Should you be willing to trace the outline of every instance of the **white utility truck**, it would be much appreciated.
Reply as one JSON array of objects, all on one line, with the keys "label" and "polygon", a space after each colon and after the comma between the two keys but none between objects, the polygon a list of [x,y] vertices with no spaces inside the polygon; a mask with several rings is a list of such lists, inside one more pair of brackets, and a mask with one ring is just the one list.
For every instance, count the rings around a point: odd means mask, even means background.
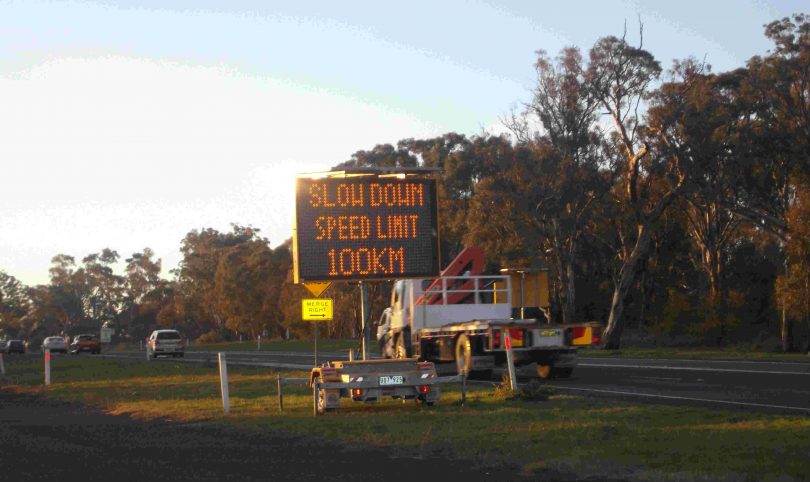
[{"label": "white utility truck", "polygon": [[[514,310],[512,277],[508,275],[476,275],[483,265],[483,252],[474,248],[467,248],[445,269],[439,278],[423,280],[418,279],[398,280],[393,285],[390,307],[386,308],[378,322],[377,339],[382,355],[387,358],[415,358],[436,363],[455,363],[456,372],[477,376],[490,377],[493,369],[506,363],[506,337],[510,338],[516,366],[535,364],[539,378],[565,378],[570,376],[577,362],[577,349],[572,342],[572,327],[549,324],[546,316],[528,319],[517,319],[513,317]],[[455,277],[449,273],[464,273]]]}]

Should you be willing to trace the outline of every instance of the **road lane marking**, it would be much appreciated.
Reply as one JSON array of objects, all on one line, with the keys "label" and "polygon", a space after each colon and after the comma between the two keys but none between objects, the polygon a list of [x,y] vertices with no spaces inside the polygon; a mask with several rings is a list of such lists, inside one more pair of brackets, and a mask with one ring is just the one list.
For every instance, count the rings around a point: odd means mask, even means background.
[{"label": "road lane marking", "polygon": [[651,380],[672,381],[680,381],[684,380],[682,378],[662,377],[639,376],[638,376],[631,376],[628,378],[635,379],[647,379]]},{"label": "road lane marking", "polygon": [[645,393],[629,392],[599,389],[592,389],[553,385],[546,385],[557,389],[581,391],[612,394],[652,398],[656,398],[688,401],[705,402],[731,405],[756,407],[761,408],[768,408],[794,410],[810,413],[810,408],[765,404],[746,402],[738,402],[722,400],[695,398],[678,396],[651,394]]},{"label": "road lane marking", "polygon": [[783,371],[761,370],[747,370],[741,369],[719,368],[683,367],[660,365],[645,365],[623,364],[599,364],[583,363],[579,362],[576,367],[611,368],[624,368],[647,369],[674,370],[690,371],[713,372],[745,373],[752,374],[768,374],[791,375],[799,375],[810,376],[810,372],[795,372]]},{"label": "road lane marking", "polygon": [[709,363],[730,363],[737,364],[742,363],[780,365],[795,365],[799,366],[810,367],[810,363],[806,362],[777,361],[751,360],[742,359],[738,360],[726,360],[704,359],[691,359],[643,358],[612,358],[590,357],[580,356],[579,360],[601,361],[605,361],[609,362],[613,360],[621,360],[626,361],[639,360],[647,362],[652,362],[656,361],[665,362]]}]

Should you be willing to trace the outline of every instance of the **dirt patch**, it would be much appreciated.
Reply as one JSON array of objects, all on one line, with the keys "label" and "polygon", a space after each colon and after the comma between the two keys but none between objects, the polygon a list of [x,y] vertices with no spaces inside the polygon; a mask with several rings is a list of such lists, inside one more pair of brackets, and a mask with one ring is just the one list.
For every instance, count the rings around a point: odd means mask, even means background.
[{"label": "dirt patch", "polygon": [[472,461],[440,458],[442,454],[398,454],[371,447],[345,447],[337,443],[309,437],[220,426],[212,423],[185,424],[165,421],[139,421],[124,415],[109,415],[82,405],[52,400],[42,396],[21,393],[6,385],[0,389],[0,478],[4,480],[112,481],[125,480],[228,480],[251,481],[257,480],[404,481],[476,481],[529,480],[519,475],[520,467],[488,466]]}]

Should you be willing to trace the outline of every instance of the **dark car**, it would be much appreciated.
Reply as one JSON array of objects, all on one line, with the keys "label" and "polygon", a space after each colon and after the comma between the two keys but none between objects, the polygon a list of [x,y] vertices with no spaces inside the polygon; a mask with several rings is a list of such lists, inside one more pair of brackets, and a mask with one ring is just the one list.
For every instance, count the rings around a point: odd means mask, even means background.
[{"label": "dark car", "polygon": [[5,347],[5,353],[9,354],[12,353],[16,353],[25,354],[25,343],[21,340],[9,340]]},{"label": "dark car", "polygon": [[89,352],[95,354],[99,354],[101,351],[101,344],[98,336],[91,334],[82,334],[76,336],[70,346],[70,350],[73,354],[77,354],[83,351]]}]

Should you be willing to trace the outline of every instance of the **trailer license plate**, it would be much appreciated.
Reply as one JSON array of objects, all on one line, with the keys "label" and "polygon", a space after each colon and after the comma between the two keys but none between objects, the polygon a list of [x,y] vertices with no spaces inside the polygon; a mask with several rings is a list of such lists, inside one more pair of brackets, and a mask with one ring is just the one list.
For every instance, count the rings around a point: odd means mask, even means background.
[{"label": "trailer license plate", "polygon": [[404,377],[400,375],[396,376],[383,376],[379,377],[379,383],[381,386],[396,385],[400,385],[404,383]]}]

